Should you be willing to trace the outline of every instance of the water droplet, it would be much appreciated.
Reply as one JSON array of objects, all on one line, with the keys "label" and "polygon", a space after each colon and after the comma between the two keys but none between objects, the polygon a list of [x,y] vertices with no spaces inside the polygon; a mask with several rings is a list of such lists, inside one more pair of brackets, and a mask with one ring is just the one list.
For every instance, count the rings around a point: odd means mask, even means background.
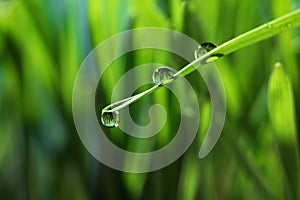
[{"label": "water droplet", "polygon": [[[197,59],[199,58],[208,52],[216,48],[218,46],[214,44],[209,42],[205,42],[200,45],[197,46],[199,47],[195,50],[194,55],[195,59]],[[201,62],[203,65],[207,63],[212,62],[218,59],[224,55],[219,53],[218,53],[216,54],[210,55],[210,56],[206,58]]]},{"label": "water droplet", "polygon": [[117,127],[119,123],[119,112],[117,111],[112,111],[114,112],[108,111],[102,111],[101,117],[101,121],[104,126],[112,128],[115,127]]},{"label": "water droplet", "polygon": [[292,23],[288,23],[286,26],[288,27],[286,28],[291,28],[292,27]]},{"label": "water droplet", "polygon": [[284,24],[279,27],[281,31],[282,30],[283,31],[288,29],[292,27],[292,23],[286,23],[288,24]]},{"label": "water droplet", "polygon": [[195,50],[194,55],[195,59],[197,59],[203,55],[217,47],[215,44],[209,42],[205,42],[200,45],[197,46],[199,47]]},{"label": "water droplet", "polygon": [[272,29],[273,27],[273,25],[269,23],[266,23],[267,27],[267,28]]},{"label": "water droplet", "polygon": [[169,83],[174,80],[174,70],[168,67],[164,66],[162,67],[161,67],[155,70],[152,77],[154,83],[160,86],[164,85],[168,83]]}]

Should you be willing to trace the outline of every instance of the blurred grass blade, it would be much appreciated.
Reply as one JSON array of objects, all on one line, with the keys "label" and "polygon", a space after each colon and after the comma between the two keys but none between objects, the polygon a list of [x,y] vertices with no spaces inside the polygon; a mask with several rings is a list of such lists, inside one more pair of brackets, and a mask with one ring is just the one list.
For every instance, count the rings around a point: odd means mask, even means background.
[{"label": "blurred grass blade", "polygon": [[151,0],[139,1],[141,0],[134,0],[133,3],[133,5],[134,13],[138,16],[137,21],[143,26],[165,27],[165,28],[169,27],[169,21],[168,19],[162,11],[161,13],[161,11],[155,3],[155,1]]},{"label": "blurred grass blade", "polygon": [[171,4],[171,6],[170,6],[172,18],[171,17],[172,23],[172,24],[177,31],[182,31],[184,26],[185,15],[187,8],[187,6],[188,2],[186,1],[176,0],[174,0],[170,2]]},{"label": "blurred grass blade", "polygon": [[177,200],[181,199],[190,200],[195,199],[197,194],[197,190],[199,187],[199,180],[201,176],[199,173],[200,171],[200,167],[198,164],[199,161],[196,160],[190,155],[185,158],[184,159],[182,165],[182,169],[180,173],[178,190],[177,195]]},{"label": "blurred grass blade", "polygon": [[296,132],[294,108],[293,95],[289,78],[288,78],[283,69],[282,64],[276,62],[275,68],[272,74],[269,82],[269,86],[268,90],[269,94],[269,112],[272,124],[277,136],[279,140],[284,140],[289,143],[291,140],[297,140]]},{"label": "blurred grass blade", "polygon": [[280,155],[282,162],[282,167],[286,174],[287,181],[286,185],[287,189],[292,191],[287,191],[290,198],[295,197],[292,199],[299,199],[299,176],[299,156],[297,138],[297,134],[295,120],[294,105],[293,98],[294,98],[289,78],[288,78],[283,69],[282,64],[276,62],[275,68],[271,76],[269,83],[268,90],[268,94],[269,114],[271,123],[276,141],[279,149]]}]

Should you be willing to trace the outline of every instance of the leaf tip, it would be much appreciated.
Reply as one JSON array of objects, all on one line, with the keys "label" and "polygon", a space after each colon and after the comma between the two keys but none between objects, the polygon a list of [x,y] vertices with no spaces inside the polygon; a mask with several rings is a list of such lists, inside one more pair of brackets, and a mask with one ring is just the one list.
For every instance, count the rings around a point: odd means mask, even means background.
[{"label": "leaf tip", "polygon": [[274,65],[275,70],[277,68],[283,68],[283,64],[280,62],[276,62]]}]

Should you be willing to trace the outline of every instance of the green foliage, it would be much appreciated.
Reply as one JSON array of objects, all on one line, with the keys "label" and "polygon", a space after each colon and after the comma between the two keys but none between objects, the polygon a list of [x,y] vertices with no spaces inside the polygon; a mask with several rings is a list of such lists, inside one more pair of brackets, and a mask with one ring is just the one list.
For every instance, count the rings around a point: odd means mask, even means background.
[{"label": "green foliage", "polygon": [[271,123],[278,139],[283,141],[295,143],[297,142],[297,134],[295,121],[295,117],[294,98],[292,89],[291,84],[289,79],[285,73],[281,63],[276,63],[275,68],[270,79],[269,84],[268,93],[269,91],[269,110]]},{"label": "green foliage", "polygon": [[268,100],[269,102],[269,111],[270,119],[271,123],[280,153],[282,161],[283,168],[286,174],[286,182],[288,194],[287,194],[290,198],[293,197],[294,199],[299,198],[299,183],[300,179],[299,156],[298,143],[295,119],[294,97],[290,81],[284,71],[281,63],[276,63],[275,68],[270,79],[268,88],[269,96]]},{"label": "green foliage", "polygon": [[[205,159],[199,160],[197,155],[210,119],[210,99],[204,82],[198,74],[191,73],[187,77],[197,94],[201,113],[199,132],[195,141],[185,154],[171,165],[158,171],[145,174],[130,174],[118,172],[103,165],[93,158],[85,148],[78,137],[73,121],[71,107],[73,85],[77,70],[88,53],[98,44],[114,34],[126,30],[148,26],[153,26],[169,28],[183,32],[201,43],[207,41],[221,44],[270,20],[297,9],[299,0],[279,1],[255,0],[231,1],[213,0],[208,1],[192,0],[187,1],[177,0],[160,1],[156,0],[135,1],[123,0],[60,1],[32,0],[23,1],[7,0],[0,2],[0,199],[173,199],[295,199],[299,198],[299,156],[298,152],[300,108],[299,60],[300,50],[299,28],[287,31],[267,40],[247,47],[216,61],[225,83],[227,99],[227,114],[225,126],[219,141],[211,153]],[[166,109],[168,117],[164,132],[146,141],[136,140],[131,138],[117,129],[107,131],[107,135],[119,146],[135,151],[143,151],[167,144],[176,132],[180,111],[175,97],[167,90],[161,90],[130,107],[134,118],[143,122],[148,120],[148,108],[154,103],[161,103]],[[168,53],[148,49],[126,54],[112,64],[105,73],[99,89],[100,101],[97,106],[101,108],[109,104],[112,91],[120,76],[136,65],[153,62],[163,63],[178,69],[188,63]],[[281,66],[274,69],[270,66],[279,61],[282,62],[285,70]],[[152,75],[146,72],[137,75],[142,79]],[[138,165],[141,161],[129,161],[125,164]],[[296,20],[294,25],[300,22]]]}]

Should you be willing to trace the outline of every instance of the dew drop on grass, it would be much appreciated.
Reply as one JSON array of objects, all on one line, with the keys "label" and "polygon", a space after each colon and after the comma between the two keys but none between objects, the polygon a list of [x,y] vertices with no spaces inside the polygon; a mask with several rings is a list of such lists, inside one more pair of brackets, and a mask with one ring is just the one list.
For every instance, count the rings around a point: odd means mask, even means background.
[{"label": "dew drop on grass", "polygon": [[209,42],[205,42],[199,45],[198,46],[194,53],[194,55],[195,59],[197,59],[206,53],[212,50],[217,47],[215,44]]},{"label": "dew drop on grass", "polygon": [[272,29],[273,27],[273,25],[269,23],[266,23],[267,27],[267,28]]},{"label": "dew drop on grass", "polygon": [[174,80],[174,72],[171,68],[164,66],[162,67],[161,67],[155,70],[152,76],[153,82],[158,85],[161,86],[166,84]]},{"label": "dew drop on grass", "polygon": [[[218,46],[210,42],[205,42],[199,45],[198,46],[194,53],[195,60],[199,58],[208,52],[216,48]],[[214,54],[202,61],[202,64],[204,64],[214,61],[223,56],[223,54]]]},{"label": "dew drop on grass", "polygon": [[292,23],[288,23],[286,26],[288,27],[286,28],[291,28],[292,27]]},{"label": "dew drop on grass", "polygon": [[112,111],[114,112],[108,111],[102,111],[101,117],[101,121],[104,126],[109,127],[111,128],[116,127],[119,125],[119,112],[117,111]]},{"label": "dew drop on grass", "polygon": [[283,30],[281,31],[286,30],[292,27],[292,23],[286,23],[288,24],[284,24],[280,26],[280,30]]}]

